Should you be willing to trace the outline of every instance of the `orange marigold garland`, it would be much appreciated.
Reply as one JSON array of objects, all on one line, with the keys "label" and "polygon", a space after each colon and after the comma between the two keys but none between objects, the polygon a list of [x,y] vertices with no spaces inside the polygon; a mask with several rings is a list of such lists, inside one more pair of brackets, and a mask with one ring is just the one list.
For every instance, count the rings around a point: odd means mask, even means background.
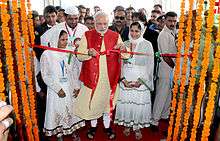
[{"label": "orange marigold garland", "polygon": [[[5,92],[4,94],[5,91],[4,78],[2,70],[4,69],[2,69],[3,65],[2,67],[2,62],[0,59],[0,101],[5,101],[6,99]],[[0,47],[3,47],[3,45],[0,45]],[[0,41],[1,43],[1,39]]]},{"label": "orange marigold garland", "polygon": [[34,32],[34,28],[32,16],[31,4],[30,0],[27,0],[28,14],[28,23],[30,36],[31,41],[30,39],[32,45],[33,44],[34,44],[35,35]]},{"label": "orange marigold garland", "polygon": [[6,99],[6,97],[4,91],[5,91],[4,80],[2,69],[2,63],[0,59],[0,101],[5,101]]},{"label": "orange marigold garland", "polygon": [[1,8],[1,12],[2,28],[3,43],[4,45],[6,57],[6,62],[8,69],[8,78],[10,86],[11,95],[12,99],[12,105],[14,109],[16,116],[16,120],[19,126],[21,122],[18,105],[18,100],[15,83],[15,79],[14,74],[15,74],[13,64],[13,59],[11,47],[11,42],[10,31],[8,25],[10,19],[10,15],[8,13],[8,9],[7,11],[8,6],[7,2],[9,2],[6,0],[2,0]]},{"label": "orange marigold garland", "polygon": [[173,92],[172,97],[173,97],[172,101],[171,106],[172,111],[170,117],[168,131],[167,141],[170,141],[172,138],[172,134],[174,122],[174,118],[176,109],[176,98],[178,91],[178,83],[177,83],[179,78],[180,70],[180,65],[181,49],[183,41],[184,22],[184,14],[185,4],[185,0],[182,0],[181,5],[181,14],[179,24],[178,42],[177,56],[176,61],[176,65],[174,77],[174,87],[172,91]]},{"label": "orange marigold garland", "polygon": [[[216,96],[217,92],[217,86],[218,80],[220,73],[220,28],[218,29],[217,42],[217,46],[214,61],[214,66],[212,72],[212,80],[211,87],[209,91],[209,97],[207,105],[205,112],[205,118],[204,125],[202,133],[201,141],[208,141],[208,138],[210,134],[210,126],[211,124],[214,111],[215,101]],[[219,28],[220,26],[220,16],[219,18]]]},{"label": "orange marigold garland", "polygon": [[201,75],[199,83],[199,89],[197,95],[197,100],[194,113],[193,124],[192,133],[191,131],[191,136],[190,140],[196,140],[197,127],[199,122],[200,114],[200,112],[201,102],[204,95],[204,88],[206,73],[208,68],[209,60],[210,50],[211,40],[211,36],[212,28],[214,21],[214,9],[213,11],[215,4],[215,0],[211,0],[209,1],[210,5],[208,13],[207,23],[206,36],[205,46],[203,54],[202,66]]},{"label": "orange marigold garland", "polygon": [[192,104],[192,98],[194,91],[195,79],[194,75],[195,77],[196,72],[195,68],[197,63],[198,57],[198,52],[200,44],[200,39],[202,23],[202,18],[203,4],[203,0],[199,0],[197,12],[196,19],[196,28],[194,40],[193,52],[192,54],[193,58],[191,62],[191,71],[190,69],[191,75],[189,79],[189,87],[187,95],[186,104],[186,110],[184,115],[183,128],[182,132],[181,133],[181,141],[185,141],[186,137],[187,139],[188,120],[190,116],[190,108]]},{"label": "orange marigold garland", "polygon": [[[21,16],[22,34],[23,39],[24,37],[24,44],[25,60],[26,60],[25,64],[26,74],[28,79],[27,83],[28,87],[28,93],[30,97],[30,106],[31,108],[35,108],[35,104],[33,88],[32,81],[32,75],[31,64],[29,52],[29,40],[28,31],[27,18],[26,11],[25,0],[21,0],[20,2]],[[27,102],[24,108],[24,112],[26,120],[27,128],[28,131],[27,132],[28,140],[34,140],[32,132],[32,121],[30,115],[30,109],[28,104]]]},{"label": "orange marigold garland", "polygon": [[[177,105],[176,119],[173,138],[174,141],[178,140],[179,130],[181,123],[182,114],[183,104],[183,97],[185,89],[186,78],[186,74],[188,66],[188,55],[190,47],[191,38],[191,34],[192,16],[192,9],[194,1],[195,0],[189,0],[189,10],[187,24],[186,30],[185,41],[184,58],[184,62],[182,66],[181,77],[180,86],[180,90],[179,95],[180,95],[178,99],[179,100]],[[180,48],[184,45],[180,45],[180,47],[178,48]]]},{"label": "orange marigold garland", "polygon": [[[14,30],[15,42],[17,50],[17,58],[18,70],[20,82],[22,97],[22,102],[24,106],[25,111],[28,111],[29,109],[29,107],[28,102],[29,104],[28,98],[26,86],[26,82],[24,64],[22,50],[21,35],[19,31],[19,18],[17,6],[17,1],[15,0],[13,1],[12,2],[12,13]],[[32,119],[33,123],[36,124],[34,131],[34,136],[36,139],[34,140],[38,140],[39,138],[38,133],[37,122],[35,108],[35,102],[34,95],[30,96],[30,106],[32,114],[32,116],[28,113],[26,112],[25,114],[25,118],[27,122],[27,119]],[[27,128],[25,129],[29,131],[27,132],[31,132],[29,128],[28,130]]]},{"label": "orange marigold garland", "polygon": [[[35,98],[34,94],[36,94],[32,91],[34,91],[33,87],[31,87],[30,91],[34,93],[32,94],[30,94],[30,98],[31,112],[32,120],[34,125],[33,126],[35,141],[38,141],[39,139],[38,128],[36,111]],[[27,0],[28,14],[28,22],[29,28],[30,40],[31,44],[29,44],[29,47],[33,47],[30,45],[34,44],[35,35],[34,32],[34,28],[32,16],[31,4],[30,0]],[[33,76],[32,78],[29,78],[29,81],[35,82],[33,80]],[[33,57],[33,50],[30,54],[31,57]]]}]

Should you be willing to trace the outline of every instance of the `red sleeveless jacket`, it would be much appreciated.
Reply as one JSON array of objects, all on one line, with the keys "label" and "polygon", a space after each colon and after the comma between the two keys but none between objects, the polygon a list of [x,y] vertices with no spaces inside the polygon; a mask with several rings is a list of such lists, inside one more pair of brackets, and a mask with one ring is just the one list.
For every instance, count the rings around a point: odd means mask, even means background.
[{"label": "red sleeveless jacket", "polygon": [[[104,34],[104,37],[100,36],[102,35],[95,30],[91,30],[86,32],[85,31],[85,35],[87,40],[87,49],[92,48],[96,49],[96,51],[100,52],[102,44],[102,39],[104,38],[104,42],[106,50],[112,50],[117,43],[118,42],[119,34],[110,30],[106,30],[108,31]],[[99,77],[99,57],[93,57],[89,60],[83,61],[82,66],[81,72],[80,74],[80,78],[79,78],[84,84],[86,86],[89,88],[94,90],[96,88]],[[114,91],[118,82],[121,70],[121,65],[120,56],[118,53],[110,52],[107,51],[106,55],[107,61],[107,66],[108,72],[107,72],[109,80],[110,88]]]}]

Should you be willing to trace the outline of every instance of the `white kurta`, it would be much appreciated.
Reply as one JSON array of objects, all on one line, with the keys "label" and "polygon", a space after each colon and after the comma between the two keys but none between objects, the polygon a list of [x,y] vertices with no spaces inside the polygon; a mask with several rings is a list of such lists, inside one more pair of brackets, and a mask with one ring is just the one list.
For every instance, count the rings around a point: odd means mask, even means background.
[{"label": "white kurta", "polygon": [[[110,112],[109,107],[110,96],[111,90],[110,85],[108,81],[107,66],[106,60],[106,56],[105,55],[101,55],[103,56],[100,56],[99,64],[100,68],[99,73],[100,74],[96,90],[95,91],[91,102],[91,106],[89,108],[91,94],[93,90],[83,85],[79,95],[76,100],[76,114],[80,117],[87,120],[96,119],[102,116],[103,113],[108,113]],[[104,43],[103,45],[102,43],[101,51],[104,51],[105,49]]]},{"label": "white kurta", "polygon": [[[92,90],[82,84],[82,87],[78,96],[76,100],[75,104],[76,110],[75,114],[83,119],[88,120],[96,119],[100,117],[105,113],[109,113],[110,111],[110,98],[111,90],[108,77],[107,66],[106,59],[106,55],[101,55],[100,57],[99,64],[100,68],[99,69],[99,77],[97,86],[93,95],[93,97],[91,101],[91,105],[90,106],[90,101]],[[88,51],[87,46],[87,41],[85,36],[83,36],[79,47],[78,52],[85,53],[89,52]],[[91,59],[91,56],[85,55],[79,55],[77,56],[79,60],[83,61]],[[118,95],[118,90],[117,88],[114,96],[113,103],[114,104],[115,103]],[[101,51],[105,51],[105,45],[103,40],[102,42]],[[119,38],[117,42],[118,43],[122,43],[122,41],[120,37]],[[121,54],[123,55],[121,56],[126,58],[126,57],[130,55]]]},{"label": "white kurta", "polygon": [[53,47],[57,47],[57,42],[54,41],[58,41],[59,37],[59,32],[60,34],[61,30],[63,30],[67,32],[69,37],[68,42],[70,45],[72,41],[73,43],[73,40],[77,38],[81,38],[86,31],[88,31],[88,28],[86,26],[79,23],[77,25],[75,28],[76,29],[72,29],[65,23],[67,22],[63,22],[61,23],[60,23],[54,26],[46,32],[41,36],[41,45],[49,46],[48,45],[49,42],[50,44],[50,46]]},{"label": "white kurta", "polygon": [[[173,68],[172,68],[165,62],[163,58],[162,58],[160,64],[159,62],[158,77],[159,77],[157,81],[156,82],[156,95],[153,107],[152,118],[152,122],[151,124],[158,126],[159,122],[159,121],[161,118],[166,119],[169,117],[170,111],[170,105],[172,96],[171,93],[172,90]],[[160,33],[157,40],[158,44],[158,48],[161,53],[176,54],[177,52],[175,37],[175,31],[170,30],[168,27],[164,26],[163,30]],[[175,64],[175,60],[173,57],[172,59],[174,62]]]},{"label": "white kurta", "polygon": [[122,73],[126,80],[129,81],[138,81],[138,78],[142,80],[144,84],[143,84],[138,88],[129,88],[125,87],[123,83],[121,81],[120,86],[120,92],[117,103],[116,110],[115,120],[114,123],[128,127],[132,127],[134,131],[135,130],[142,128],[147,127],[150,125],[151,113],[151,95],[150,91],[153,90],[153,79],[154,59],[153,48],[150,42],[149,42],[145,40],[138,44],[134,50],[134,52],[139,52],[149,54],[149,56],[139,55],[135,55],[131,58],[127,60],[124,61],[122,69]]},{"label": "white kurta", "polygon": [[[78,74],[75,70],[78,70],[75,65],[75,64],[72,60],[70,64],[66,63],[68,59],[65,53],[61,53],[52,51],[46,51],[42,54],[41,61],[41,69],[42,77],[44,81],[48,87],[47,92],[47,97],[46,110],[44,127],[44,131],[46,135],[46,136],[50,136],[55,135],[59,136],[71,134],[77,129],[81,127],[85,126],[85,124],[83,120],[76,116],[75,116],[74,112],[74,108],[73,106],[75,99],[73,96],[73,90],[77,88],[78,86],[78,82],[77,84],[78,79],[76,79]],[[59,89],[63,89],[66,95],[64,98],[60,98],[57,93],[61,90]]]}]

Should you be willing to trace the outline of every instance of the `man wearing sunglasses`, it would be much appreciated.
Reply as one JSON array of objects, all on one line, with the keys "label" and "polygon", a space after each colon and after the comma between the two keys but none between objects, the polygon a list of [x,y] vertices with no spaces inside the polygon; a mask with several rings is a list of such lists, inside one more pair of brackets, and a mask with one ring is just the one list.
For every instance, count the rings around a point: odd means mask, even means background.
[{"label": "man wearing sunglasses", "polygon": [[121,6],[117,6],[114,11],[114,14],[113,25],[108,28],[111,30],[119,33],[123,41],[129,40],[128,39],[129,27],[126,26],[126,13],[123,7]]}]

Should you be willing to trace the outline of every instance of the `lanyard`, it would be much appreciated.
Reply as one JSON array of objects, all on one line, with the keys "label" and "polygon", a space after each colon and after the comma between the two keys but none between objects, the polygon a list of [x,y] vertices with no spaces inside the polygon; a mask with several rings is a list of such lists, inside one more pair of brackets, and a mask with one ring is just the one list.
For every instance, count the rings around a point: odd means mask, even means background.
[{"label": "lanyard", "polygon": [[[69,37],[71,37],[71,35],[69,31],[66,23],[65,22],[65,26],[68,33]],[[76,26],[75,29],[74,29],[72,37],[74,37],[76,32]]]},{"label": "lanyard", "polygon": [[62,72],[63,78],[64,76],[64,68],[65,64],[63,59],[62,63],[61,61],[60,64]]}]

